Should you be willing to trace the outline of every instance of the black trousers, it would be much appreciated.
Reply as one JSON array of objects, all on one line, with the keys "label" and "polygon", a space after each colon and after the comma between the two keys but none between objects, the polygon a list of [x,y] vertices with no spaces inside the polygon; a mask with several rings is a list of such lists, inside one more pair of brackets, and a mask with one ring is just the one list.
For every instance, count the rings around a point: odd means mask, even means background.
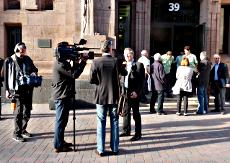
[{"label": "black trousers", "polygon": [[17,98],[16,108],[14,112],[14,122],[15,126],[14,135],[20,135],[26,130],[29,119],[30,119],[32,107],[32,100],[33,88],[28,86],[20,86],[19,90],[14,92],[20,96]]},{"label": "black trousers", "polygon": [[224,110],[225,101],[225,97],[226,89],[224,86],[223,88],[221,87],[219,82],[217,81],[215,81],[212,86],[213,92],[214,98],[215,96],[214,102],[215,106],[215,110],[221,111],[219,110]]},{"label": "black trousers", "polygon": [[125,115],[124,113],[123,122],[123,132],[128,133],[132,132],[131,131],[131,109],[132,107],[133,114],[133,118],[135,122],[135,135],[141,135],[141,116],[139,110],[139,99],[134,99],[128,98],[128,99],[125,104],[124,111]]},{"label": "black trousers", "polygon": [[187,113],[188,109],[188,97],[192,94],[190,92],[182,91],[181,90],[179,95],[177,95],[177,108],[179,113],[181,112],[181,108],[182,98],[184,101],[184,113]]}]

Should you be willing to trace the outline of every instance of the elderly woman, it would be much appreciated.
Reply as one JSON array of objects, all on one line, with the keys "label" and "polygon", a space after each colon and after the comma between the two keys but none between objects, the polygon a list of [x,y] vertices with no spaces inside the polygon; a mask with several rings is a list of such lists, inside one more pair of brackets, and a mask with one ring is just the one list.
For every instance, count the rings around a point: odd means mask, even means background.
[{"label": "elderly woman", "polygon": [[188,96],[191,94],[192,90],[192,85],[191,81],[193,73],[193,69],[190,67],[189,66],[189,62],[188,58],[183,58],[181,63],[181,67],[180,65],[177,70],[176,75],[177,80],[175,85],[173,88],[174,95],[175,94],[177,94],[177,106],[178,112],[175,114],[179,115],[183,115],[181,113],[181,105],[182,99],[183,97],[184,103],[184,116],[187,116],[188,102]]}]

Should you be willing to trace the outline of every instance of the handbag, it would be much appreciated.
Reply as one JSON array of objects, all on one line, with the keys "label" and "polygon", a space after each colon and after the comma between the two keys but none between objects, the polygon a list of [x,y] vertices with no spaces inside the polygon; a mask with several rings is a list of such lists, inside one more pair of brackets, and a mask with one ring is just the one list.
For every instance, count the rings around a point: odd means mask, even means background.
[{"label": "handbag", "polygon": [[34,75],[25,75],[18,64],[18,62],[17,62],[15,54],[10,57],[13,59],[13,60],[15,64],[17,69],[20,73],[19,73],[20,75],[18,79],[18,84],[21,85],[28,85],[34,87],[38,87],[42,85],[42,76]]},{"label": "handbag", "polygon": [[28,76],[26,76],[27,80],[26,84],[30,86],[37,87],[41,86],[42,84],[42,76],[32,75]]},{"label": "handbag", "polygon": [[125,115],[125,111],[124,111],[126,99],[128,99],[124,96],[126,95],[120,95],[118,103],[118,106],[117,111],[118,115],[121,115],[119,116],[124,117]]}]

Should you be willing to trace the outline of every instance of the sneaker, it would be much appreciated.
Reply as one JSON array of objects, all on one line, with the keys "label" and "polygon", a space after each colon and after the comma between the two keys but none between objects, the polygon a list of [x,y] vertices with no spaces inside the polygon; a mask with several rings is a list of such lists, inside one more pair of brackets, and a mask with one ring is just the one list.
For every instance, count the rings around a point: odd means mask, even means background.
[{"label": "sneaker", "polygon": [[95,152],[98,156],[103,157],[107,155],[107,153],[105,152],[100,153],[99,151],[95,150]]},{"label": "sneaker", "polygon": [[25,142],[25,139],[20,135],[16,136],[15,135],[12,139],[18,142]]},{"label": "sneaker", "polygon": [[186,113],[184,113],[184,116],[188,116],[188,114]]},{"label": "sneaker", "polygon": [[29,133],[25,130],[22,134],[23,136],[28,138],[33,136],[32,135],[32,134]]},{"label": "sneaker", "polygon": [[182,114],[183,113],[177,112],[176,115],[181,116]]}]

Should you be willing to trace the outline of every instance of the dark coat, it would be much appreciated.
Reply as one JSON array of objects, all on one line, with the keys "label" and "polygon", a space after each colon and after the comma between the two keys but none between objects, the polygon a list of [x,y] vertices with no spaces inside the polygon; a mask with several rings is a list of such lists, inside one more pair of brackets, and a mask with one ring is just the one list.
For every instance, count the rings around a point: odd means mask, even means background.
[{"label": "dark coat", "polygon": [[199,74],[197,80],[197,85],[200,86],[208,87],[209,83],[209,79],[211,67],[211,62],[206,59],[201,61],[200,62],[197,67],[198,72]]},{"label": "dark coat", "polygon": [[113,57],[110,55],[106,55],[101,57],[94,60],[91,66],[90,75],[90,83],[96,85],[95,99],[95,103],[98,104],[102,105],[111,104],[117,104],[120,95],[119,88],[119,73],[121,72],[118,66],[117,59]]},{"label": "dark coat", "polygon": [[[138,62],[133,62],[133,64],[130,72],[128,77],[128,83],[127,96],[130,97],[130,95],[132,92],[136,92],[138,97],[136,98],[140,99],[141,93],[142,90],[145,77],[145,72],[144,65],[142,63]],[[124,86],[124,79],[123,77],[121,81],[122,85],[122,93],[126,92],[124,90],[125,87]]]},{"label": "dark coat", "polygon": [[83,71],[86,64],[87,63],[83,61],[82,60],[80,64],[75,64],[75,66],[73,67],[71,67],[70,63],[65,61],[59,62],[61,61],[56,60],[53,67],[53,77],[52,81],[53,95],[54,99],[72,98],[75,94],[75,79],[79,77]]},{"label": "dark coat", "polygon": [[[17,70],[16,65],[12,57],[9,57],[5,59],[4,66],[4,79],[5,89],[9,91],[9,90],[13,90],[14,91],[19,89],[19,85],[18,81],[20,74],[19,70]],[[29,56],[23,56],[25,57],[21,58],[16,57],[18,64],[22,70],[24,75],[29,75],[34,72],[37,73],[38,71],[38,70],[35,66],[32,60]]]},{"label": "dark coat", "polygon": [[[221,88],[225,87],[225,84],[229,84],[229,77],[228,68],[227,64],[220,62],[218,70],[217,69],[218,79],[219,85]],[[211,87],[214,83],[215,67],[215,66],[215,64],[211,70],[210,75],[210,79]]]},{"label": "dark coat", "polygon": [[151,89],[155,90],[154,89],[158,91],[163,90],[164,90],[166,85],[166,81],[164,69],[162,63],[158,61],[155,61],[150,67],[150,73],[153,80],[154,86],[155,87]]}]

